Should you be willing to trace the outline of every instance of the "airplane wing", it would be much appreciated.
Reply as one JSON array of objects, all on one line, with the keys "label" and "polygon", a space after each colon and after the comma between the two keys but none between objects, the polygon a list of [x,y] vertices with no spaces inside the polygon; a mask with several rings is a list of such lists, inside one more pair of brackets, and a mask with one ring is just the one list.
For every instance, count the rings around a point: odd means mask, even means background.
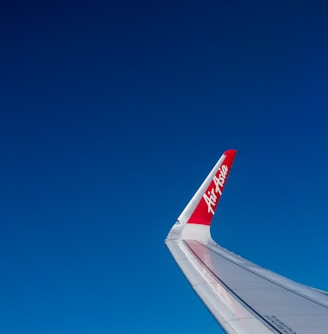
[{"label": "airplane wing", "polygon": [[228,150],[223,154],[181,214],[169,233],[165,241],[167,246],[178,264],[196,292],[222,327],[227,333],[264,334],[268,333],[299,334],[305,333],[309,334],[328,333],[328,293],[300,284],[254,264],[247,260],[223,248],[213,241],[210,234],[210,225],[233,163],[236,154],[236,150]]}]

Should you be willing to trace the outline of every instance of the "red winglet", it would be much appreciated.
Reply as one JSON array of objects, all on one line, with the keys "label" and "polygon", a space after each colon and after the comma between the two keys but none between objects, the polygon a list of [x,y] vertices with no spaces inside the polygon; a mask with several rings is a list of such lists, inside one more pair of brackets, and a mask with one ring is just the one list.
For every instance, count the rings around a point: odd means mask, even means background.
[{"label": "red winglet", "polygon": [[225,158],[220,165],[208,187],[199,202],[194,211],[191,215],[187,223],[190,224],[195,224],[210,225],[212,220],[220,198],[222,194],[223,189],[227,179],[236,154],[236,150],[229,150],[224,153]]}]

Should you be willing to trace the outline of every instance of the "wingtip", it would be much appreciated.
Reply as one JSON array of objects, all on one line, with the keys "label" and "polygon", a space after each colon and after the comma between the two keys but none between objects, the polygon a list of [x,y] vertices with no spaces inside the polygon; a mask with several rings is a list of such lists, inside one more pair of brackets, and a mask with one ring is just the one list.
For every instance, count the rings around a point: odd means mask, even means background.
[{"label": "wingtip", "polygon": [[201,186],[203,191],[198,195],[197,204],[194,210],[187,221],[188,224],[193,224],[210,225],[212,221],[215,212],[231,169],[237,150],[232,149],[224,152],[222,156],[217,163],[208,176],[208,181],[205,187]]},{"label": "wingtip", "polygon": [[178,239],[182,237],[188,239],[200,239],[208,241],[211,240],[210,231],[210,226],[220,198],[237,151],[238,150],[232,149],[225,151],[192,198],[179,217],[177,222],[172,228],[168,236],[168,240],[174,239]]},{"label": "wingtip", "polygon": [[228,149],[230,150],[226,150],[224,153],[224,155],[231,155],[235,156],[237,152],[237,150],[235,149]]}]

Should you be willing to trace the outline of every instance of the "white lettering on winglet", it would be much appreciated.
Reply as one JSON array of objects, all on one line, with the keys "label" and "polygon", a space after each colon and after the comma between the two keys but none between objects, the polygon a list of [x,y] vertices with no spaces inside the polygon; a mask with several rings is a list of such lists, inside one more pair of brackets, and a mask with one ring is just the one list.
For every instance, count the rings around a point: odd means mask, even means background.
[{"label": "white lettering on winglet", "polygon": [[208,209],[208,213],[210,213],[214,216],[214,210],[218,200],[218,197],[220,197],[225,183],[228,172],[228,168],[226,165],[222,165],[219,169],[219,174],[217,178],[216,174],[213,179],[213,180],[215,187],[214,187],[207,191],[207,193],[204,193],[203,198],[207,205]]}]

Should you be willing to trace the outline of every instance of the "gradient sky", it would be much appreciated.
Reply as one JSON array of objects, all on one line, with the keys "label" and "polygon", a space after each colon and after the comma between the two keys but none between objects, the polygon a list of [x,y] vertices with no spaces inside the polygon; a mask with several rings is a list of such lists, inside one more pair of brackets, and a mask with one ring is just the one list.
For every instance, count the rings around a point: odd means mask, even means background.
[{"label": "gradient sky", "polygon": [[8,334],[125,333],[220,333],[220,328],[193,291],[164,245],[164,239],[175,220],[223,151],[230,148],[238,149],[238,153],[217,212],[212,230],[213,237],[224,246],[256,263],[306,284],[328,290],[327,250],[328,144],[328,43],[328,4],[312,1],[201,1],[109,1],[13,2],[2,5],[0,16],[1,36],[0,71],[0,227],[0,332]]}]

